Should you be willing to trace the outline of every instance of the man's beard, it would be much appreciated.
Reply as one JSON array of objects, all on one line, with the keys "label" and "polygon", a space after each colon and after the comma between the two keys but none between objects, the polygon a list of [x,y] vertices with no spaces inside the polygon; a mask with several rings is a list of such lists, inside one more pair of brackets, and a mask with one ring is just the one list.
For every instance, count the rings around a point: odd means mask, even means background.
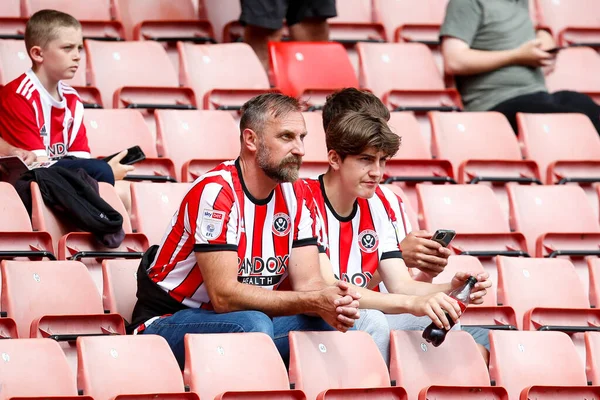
[{"label": "man's beard", "polygon": [[290,155],[286,157],[277,165],[273,165],[270,161],[270,153],[262,141],[258,141],[257,158],[257,162],[262,171],[270,178],[279,183],[286,182],[293,182],[297,180],[299,176],[299,171],[302,159],[298,156]]}]

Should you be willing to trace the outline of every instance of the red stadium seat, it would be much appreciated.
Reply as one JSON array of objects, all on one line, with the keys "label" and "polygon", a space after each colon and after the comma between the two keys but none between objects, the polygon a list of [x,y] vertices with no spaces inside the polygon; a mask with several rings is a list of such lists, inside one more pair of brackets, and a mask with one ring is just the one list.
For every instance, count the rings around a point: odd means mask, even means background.
[{"label": "red stadium seat", "polygon": [[397,385],[406,389],[409,399],[479,399],[483,400],[498,399],[509,400],[505,389],[501,387],[491,387],[487,368],[474,340],[467,332],[449,332],[443,345],[436,347],[426,343],[420,331],[402,331],[398,330],[391,333],[390,352],[390,378],[396,381]]},{"label": "red stadium seat", "polygon": [[[508,328],[517,327],[517,320],[514,309],[509,306],[498,306],[497,289],[497,279],[491,279],[492,287],[488,289],[482,305],[475,305],[471,304],[465,313],[461,317],[461,324],[464,326],[482,326],[494,328],[504,327]],[[448,258],[448,263],[443,272],[433,279],[433,283],[445,283],[450,282],[454,275],[458,272],[466,272],[474,276],[484,272],[485,270],[482,264],[476,257],[470,256],[452,256]]]},{"label": "red stadium seat", "polygon": [[187,192],[191,185],[184,183],[172,183],[159,185],[149,183],[139,182],[132,185],[132,223],[135,231],[144,233],[149,239],[151,244],[160,244],[173,216],[178,209],[184,196]]},{"label": "red stadium seat", "polygon": [[193,109],[195,105],[194,93],[191,89],[179,86],[179,81],[177,73],[163,47],[158,43],[149,41],[113,42],[86,40],[85,45],[88,64],[88,82],[100,90],[105,108],[127,108],[147,109],[166,108]]},{"label": "red stadium seat", "polygon": [[589,296],[590,306],[598,308],[600,305],[600,258],[596,257],[589,257],[587,260],[589,276]]},{"label": "red stadium seat", "polygon": [[114,0],[116,18],[122,21],[125,29],[127,40],[150,40],[157,41],[163,44],[175,69],[179,71],[179,58],[177,48],[177,41],[183,41],[202,44],[207,43],[214,43],[214,35],[212,27],[209,21],[200,19],[193,0],[166,1],[162,0]]},{"label": "red stadium seat", "polygon": [[518,142],[510,125],[507,120],[502,114],[494,112],[473,112],[451,113],[432,112],[429,116],[432,128],[432,153],[438,158],[449,160],[453,164],[454,170],[458,183],[474,183],[481,182],[491,186],[500,201],[507,217],[508,215],[508,203],[505,186],[506,182],[515,182],[527,184],[536,182],[541,184],[539,171],[535,161],[525,161],[522,157]]},{"label": "red stadium seat", "polygon": [[592,44],[600,48],[600,28],[597,17],[600,13],[600,4],[593,0],[571,0],[564,2],[553,0],[535,0],[538,10],[539,24],[550,28],[555,37],[558,39],[557,43],[562,46]]},{"label": "red stadium seat", "polygon": [[24,15],[29,16],[43,9],[52,9],[68,13],[80,21],[82,25],[83,36],[88,39],[97,38],[101,40],[115,40],[125,38],[125,33],[119,20],[114,18],[111,5],[111,0],[88,0],[84,3],[70,0],[23,0]]},{"label": "red stadium seat", "polygon": [[3,361],[0,365],[0,376],[2,376],[2,389],[0,393],[0,400],[6,400],[20,398],[39,399],[43,398],[81,400],[93,400],[87,396],[82,397],[78,395],[75,376],[63,354],[59,344],[49,339],[17,339],[13,340],[0,340],[0,351]]},{"label": "red stadium seat", "polygon": [[415,184],[421,182],[432,182],[437,183],[454,182],[452,166],[448,160],[442,159],[432,159],[428,138],[424,137],[418,122],[413,113],[407,112],[392,112],[388,125],[401,139],[401,144],[399,150],[394,157],[387,161],[385,172],[385,182],[400,185],[410,198],[412,207],[417,209],[416,189]]},{"label": "red stadium seat", "polygon": [[359,43],[357,47],[360,59],[360,80],[361,86],[370,89],[388,105],[392,110],[401,111],[414,111],[421,112],[439,109],[445,111],[457,110],[463,107],[458,92],[454,89],[446,89],[442,75],[436,65],[431,52],[425,45],[417,43]]},{"label": "red stadium seat", "polygon": [[[220,162],[237,158],[240,152],[239,135],[239,130],[234,120],[228,112],[211,110],[193,111],[167,110],[159,110],[155,113],[157,128],[157,148],[160,155],[173,160],[180,181],[192,181],[205,172],[213,168]],[[189,168],[192,163],[194,168]],[[210,142],[210,146],[205,145]]]},{"label": "red stadium seat", "polygon": [[289,333],[290,347],[290,362],[289,371],[290,381],[296,388],[304,391],[309,399],[379,399],[383,398],[392,399],[406,399],[406,391],[400,387],[391,387],[386,364],[372,339],[367,332],[359,331],[350,331],[345,333],[335,332],[305,332],[293,331]]},{"label": "red stadium seat", "polygon": [[586,360],[586,371],[588,383],[590,383],[597,386],[600,385],[600,361],[598,358],[600,354],[600,332],[585,332]]},{"label": "red stadium seat", "polygon": [[523,153],[527,159],[535,160],[539,166],[545,184],[552,184],[573,182],[580,185],[586,192],[594,210],[598,216],[598,198],[596,190],[593,184],[600,181],[600,139],[596,130],[588,117],[582,114],[524,114],[520,113],[516,115],[519,128],[519,138],[523,145]]},{"label": "red stadium seat", "polygon": [[490,341],[491,347],[489,371],[491,379],[498,385],[506,388],[511,399],[534,399],[549,398],[563,400],[571,399],[596,398],[600,393],[599,387],[593,386],[586,386],[586,378],[583,363],[579,357],[573,344],[567,335],[561,332],[516,332],[490,331]]},{"label": "red stadium seat", "polygon": [[240,0],[200,0],[207,18],[212,24],[217,42],[234,42],[243,40],[243,28],[238,20],[241,13]]},{"label": "red stadium seat", "polygon": [[417,189],[421,222],[420,227],[434,233],[436,229],[454,229],[458,234],[448,247],[457,255],[472,255],[479,258],[494,282],[496,275],[496,266],[494,258],[498,255],[522,256],[527,254],[527,245],[524,235],[519,232],[511,232],[508,221],[497,198],[489,187],[482,185],[432,185],[418,184]]},{"label": "red stadium seat", "polygon": [[140,260],[104,260],[102,263],[103,285],[103,302],[104,310],[121,315],[127,321],[131,321],[133,309],[137,300],[136,296],[137,284],[136,275]]},{"label": "red stadium seat", "polygon": [[100,296],[91,277],[82,263],[75,261],[3,261],[1,265],[3,290],[2,295],[2,310],[6,312],[7,316],[15,320],[20,338],[51,338],[59,341],[72,366],[75,361],[73,340],[79,335],[125,334],[123,319],[118,314],[105,314]]},{"label": "red stadium seat", "polygon": [[302,158],[302,163],[300,171],[300,177],[305,178],[315,178],[319,175],[324,174],[327,170],[329,165],[325,134],[323,126],[322,114],[319,112],[304,112],[303,115],[305,122],[308,135],[304,138],[304,144],[305,154]]},{"label": "red stadium seat", "polygon": [[[77,339],[78,371],[78,386],[84,395],[90,396],[95,400],[130,399],[141,399],[158,398],[168,400],[198,400],[197,393],[184,393],[184,384],[178,364],[166,340],[157,335],[94,337],[81,337]],[[157,367],[158,371],[150,367]]]},{"label": "red stadium seat", "polygon": [[326,95],[336,90],[347,87],[358,87],[358,81],[345,49],[341,44],[330,42],[269,42],[270,65],[275,85],[285,94],[295,97],[301,96],[308,99],[309,105],[314,106],[322,105]]},{"label": "red stadium seat", "polygon": [[14,187],[10,184],[6,182],[0,182],[0,196],[2,200],[0,207],[0,254],[3,258],[20,257],[46,257],[54,260],[55,257],[51,235],[45,231],[33,231],[30,219],[28,213]]},{"label": "red stadium seat", "polygon": [[561,50],[558,54],[553,72],[546,77],[546,85],[551,92],[565,90],[578,91],[590,95],[596,102],[600,104],[600,77],[595,73],[600,67],[600,55],[593,49],[586,47],[574,47]]},{"label": "red stadium seat", "polygon": [[[272,340],[267,334],[252,332],[246,333],[212,334],[189,334],[185,336],[185,359],[184,380],[192,392],[198,393],[201,399],[307,399],[301,390],[289,390],[289,383],[286,369],[280,356]],[[256,362],[260,358],[260,368],[256,368]],[[242,369],[245,374],[238,374]]]},{"label": "red stadium seat", "polygon": [[86,110],[85,117],[86,130],[92,157],[105,157],[137,145],[139,145],[146,156],[146,159],[135,164],[135,170],[131,173],[134,177],[144,176],[144,179],[160,181],[173,180],[177,175],[173,162],[167,158],[157,158],[156,144],[148,127],[144,121],[142,114],[135,110],[122,109],[116,110],[109,110],[99,109],[97,110]]},{"label": "red stadium seat", "polygon": [[[188,43],[180,43],[178,47],[181,67],[181,83],[185,86],[191,87],[195,91],[197,102],[205,109],[217,109],[234,111],[236,117],[240,108],[245,102],[256,95],[271,91],[267,75],[258,58],[250,46],[244,43],[233,43],[205,46],[200,46]],[[243,64],[244,74],[240,73],[239,68]]]},{"label": "red stadium seat", "polygon": [[23,39],[27,18],[23,18],[27,15],[20,0],[7,0],[0,2],[0,39]]},{"label": "red stadium seat", "polygon": [[517,316],[519,329],[530,330],[566,330],[567,326],[570,332],[589,329],[600,326],[600,310],[590,308],[588,297],[573,265],[569,260],[562,259],[524,258],[498,257],[498,301],[514,308]]}]

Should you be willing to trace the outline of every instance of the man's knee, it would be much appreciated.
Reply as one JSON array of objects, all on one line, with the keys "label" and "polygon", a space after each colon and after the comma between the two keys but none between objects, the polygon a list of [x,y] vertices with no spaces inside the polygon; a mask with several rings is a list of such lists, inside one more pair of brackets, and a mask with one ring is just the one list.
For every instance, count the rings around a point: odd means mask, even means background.
[{"label": "man's knee", "polygon": [[240,314],[239,324],[242,332],[261,332],[266,334],[273,338],[273,322],[271,318],[262,312],[258,311],[241,311]]}]

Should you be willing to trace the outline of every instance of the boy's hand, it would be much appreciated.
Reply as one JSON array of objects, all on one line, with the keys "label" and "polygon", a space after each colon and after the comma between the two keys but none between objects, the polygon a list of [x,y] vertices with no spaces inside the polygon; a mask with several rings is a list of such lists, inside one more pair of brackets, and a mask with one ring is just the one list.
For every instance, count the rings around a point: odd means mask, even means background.
[{"label": "boy's hand", "polygon": [[402,240],[401,244],[402,254],[405,264],[410,268],[416,268],[432,277],[436,276],[443,271],[447,263],[447,259],[453,252],[431,239],[432,233],[422,230],[413,231]]},{"label": "boy's hand", "polygon": [[[483,304],[483,297],[487,294],[487,290],[492,286],[492,282],[490,281],[488,272],[484,272],[476,276],[478,282],[475,285],[471,292],[470,299],[470,304]],[[467,273],[463,272],[457,272],[453,278],[451,282],[451,291],[458,287],[462,286],[471,275]]]},{"label": "boy's hand", "polygon": [[124,150],[107,162],[112,169],[115,181],[118,180],[122,180],[127,174],[129,172],[135,170],[134,166],[121,164],[120,162],[127,154],[128,150]]},{"label": "boy's hand", "polygon": [[26,165],[30,165],[37,160],[37,156],[32,152],[23,149],[17,148],[16,147],[11,150],[12,155],[19,156],[17,157],[21,158]]}]

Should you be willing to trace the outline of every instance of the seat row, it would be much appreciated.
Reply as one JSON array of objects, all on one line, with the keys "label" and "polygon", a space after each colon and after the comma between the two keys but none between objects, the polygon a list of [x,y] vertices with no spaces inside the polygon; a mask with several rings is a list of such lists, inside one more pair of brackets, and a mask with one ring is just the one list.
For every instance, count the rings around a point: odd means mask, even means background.
[{"label": "seat row", "polygon": [[472,337],[464,332],[450,332],[444,344],[436,349],[421,338],[421,332],[395,331],[391,334],[390,373],[369,334],[355,331],[344,334],[337,332],[290,332],[290,363],[289,376],[271,339],[263,333],[213,334],[185,335],[186,361],[183,376],[165,340],[156,335],[79,337],[76,342],[78,365],[76,379],[58,345],[49,339],[2,340],[0,346],[3,361],[0,366],[3,381],[2,400],[14,397],[45,398],[52,396],[68,399],[82,398],[78,394],[97,400],[108,400],[122,396],[139,399],[158,394],[160,398],[197,399],[344,399],[453,399],[458,398],[491,399],[543,398],[550,395],[555,399],[592,398],[599,395],[598,385],[599,375],[600,333],[585,333],[587,371],[567,335],[560,332],[490,332],[491,349],[489,374]]},{"label": "seat row", "polygon": [[[402,139],[399,152],[387,162],[384,181],[400,186],[406,193],[413,208],[417,209],[416,182],[433,182],[482,183],[491,185],[508,216],[508,203],[505,185],[510,182],[548,184],[576,183],[586,191],[595,214],[598,214],[598,200],[595,186],[600,179],[600,139],[590,120],[583,114],[522,114],[518,115],[519,133],[516,137],[505,117],[498,113],[460,113],[430,112],[428,116],[432,131],[425,131],[414,114],[407,112],[392,112],[389,125]],[[109,155],[139,144],[148,158],[137,164],[135,174],[169,176],[189,183],[222,161],[236,158],[239,153],[239,129],[228,112],[212,110],[157,110],[154,114],[156,125],[155,139],[140,113],[135,110],[91,110],[86,111],[85,122],[93,158]],[[319,112],[303,112],[309,134],[306,138],[301,177],[313,177],[326,171],[328,164],[322,118]]]},{"label": "seat row", "polygon": [[[322,105],[325,95],[335,89],[346,87],[363,87],[371,90],[392,110],[418,111],[459,109],[463,106],[455,89],[447,89],[430,50],[421,43],[358,43],[358,74],[342,45],[338,43],[285,42],[269,44],[275,89],[271,88],[266,74],[256,55],[248,45],[241,43],[210,45],[199,45],[179,42],[170,54],[156,42],[113,42],[85,40],[85,55],[71,84],[79,90],[85,103],[100,105],[106,108],[138,108],[142,109],[169,108],[191,108],[238,110],[244,101],[257,94],[272,90],[279,90],[291,96],[305,96],[314,108]],[[564,50],[559,53],[555,70],[547,79],[549,90],[576,90],[596,96],[600,91],[600,79],[593,72],[600,64],[600,55],[590,48],[579,47]],[[31,64],[23,42],[18,40],[0,40],[0,84],[6,84],[29,68]],[[244,74],[239,74],[238,65],[244,65]]]}]

